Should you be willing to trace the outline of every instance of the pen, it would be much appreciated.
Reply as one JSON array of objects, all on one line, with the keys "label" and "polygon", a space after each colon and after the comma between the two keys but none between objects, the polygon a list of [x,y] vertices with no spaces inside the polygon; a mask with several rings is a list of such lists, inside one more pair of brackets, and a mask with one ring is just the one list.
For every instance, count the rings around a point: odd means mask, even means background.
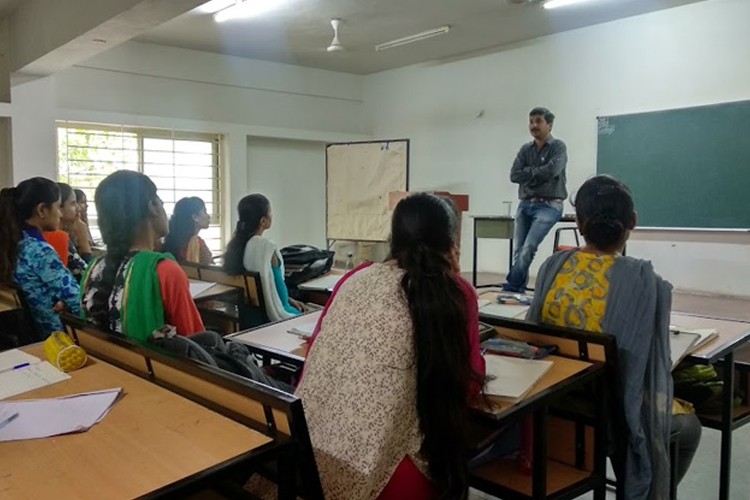
[{"label": "pen", "polygon": [[19,413],[15,413],[13,414],[1,421],[0,422],[0,429],[1,429],[18,417]]},{"label": "pen", "polygon": [[22,368],[29,366],[31,365],[29,364],[31,363],[28,362],[24,363],[17,365],[12,368],[14,370]]}]

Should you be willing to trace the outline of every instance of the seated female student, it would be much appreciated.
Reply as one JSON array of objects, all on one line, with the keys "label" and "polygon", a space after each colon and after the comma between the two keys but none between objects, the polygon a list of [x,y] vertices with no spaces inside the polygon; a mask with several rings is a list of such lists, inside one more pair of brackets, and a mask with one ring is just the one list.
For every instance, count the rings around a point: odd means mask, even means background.
[{"label": "seated female student", "polygon": [[[44,233],[45,239],[58,250],[58,254],[76,279],[79,282],[85,271],[87,264],[92,258],[90,245],[88,239],[88,228],[80,219],[78,206],[73,190],[68,184],[58,183],[61,195],[61,230]],[[61,245],[67,245],[67,251],[60,251]]]},{"label": "seated female student", "polygon": [[87,224],[83,220],[81,216],[80,209],[74,190],[67,184],[63,183],[58,183],[61,191],[62,228],[70,235],[71,249],[87,263],[92,259],[91,246],[89,239],[89,230]]},{"label": "seated female student", "polygon": [[0,283],[15,282],[21,289],[29,305],[38,334],[41,339],[48,337],[52,332],[64,330],[58,313],[65,309],[76,315],[81,311],[78,300],[79,285],[64,265],[55,251],[43,238],[42,232],[57,230],[60,220],[60,190],[57,184],[45,178],[36,177],[22,182],[15,188],[6,188],[0,191],[0,273]]},{"label": "seated female student", "polygon": [[181,199],[176,203],[173,214],[169,222],[169,232],[164,241],[163,251],[168,252],[175,256],[179,262],[188,262],[209,265],[213,263],[213,258],[211,252],[202,238],[197,235],[203,229],[207,229],[210,221],[204,202],[199,197],[187,197]]},{"label": "seated female student", "polygon": [[400,202],[393,213],[390,260],[382,264],[364,264],[340,280],[318,324],[297,392],[304,404],[316,460],[326,499],[388,499],[465,498],[467,492],[463,432],[470,401],[480,394],[486,368],[479,349],[477,297],[473,289],[457,272],[457,217],[447,202],[433,195],[422,193],[409,196]]},{"label": "seated female student", "polygon": [[175,326],[178,335],[189,335],[206,330],[190,293],[187,276],[171,255],[153,251],[155,242],[167,233],[167,217],[155,185],[147,176],[133,171],[118,171],[105,178],[96,189],[95,201],[99,226],[108,253],[91,264],[82,283],[82,304],[87,317],[94,320],[100,328],[121,333],[142,342],[155,330],[167,325]]},{"label": "seated female student", "polygon": [[683,478],[691,462],[700,440],[701,428],[696,415],[676,402],[672,405],[672,387],[669,336],[669,324],[671,301],[671,285],[656,274],[650,262],[621,255],[630,233],[637,223],[630,191],[623,183],[605,174],[590,179],[581,186],[575,200],[577,223],[586,245],[578,250],[559,252],[548,259],[541,268],[537,278],[537,288],[527,319],[596,332],[606,332],[616,336],[628,434],[628,448],[617,455],[624,456],[626,477],[617,479],[625,482],[626,499],[669,498],[669,448],[670,428],[680,431],[679,447],[678,482]]},{"label": "seated female student", "polygon": [[270,202],[266,197],[260,194],[252,194],[243,198],[238,205],[239,219],[235,233],[227,247],[224,266],[226,273],[233,275],[239,275],[246,271],[256,272],[260,274],[267,314],[272,322],[299,315],[304,308],[302,304],[290,298],[284,279],[284,264],[280,253],[274,242],[262,236],[264,232],[271,227],[272,221]]},{"label": "seated female student", "polygon": [[80,189],[73,189],[76,197],[76,201],[78,205],[80,220],[86,225],[88,242],[89,242],[89,246],[94,246],[94,241],[90,229],[88,215],[88,202],[86,193]]}]

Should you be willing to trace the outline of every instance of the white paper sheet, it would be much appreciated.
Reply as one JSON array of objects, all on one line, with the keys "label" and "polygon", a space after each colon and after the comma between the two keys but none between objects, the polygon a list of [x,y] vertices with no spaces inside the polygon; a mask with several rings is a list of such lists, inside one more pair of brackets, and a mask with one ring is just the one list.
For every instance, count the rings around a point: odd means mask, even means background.
[{"label": "white paper sheet", "polygon": [[195,298],[212,287],[217,284],[214,282],[207,282],[198,280],[194,280],[190,279],[189,282],[191,297]]},{"label": "white paper sheet", "polygon": [[298,325],[288,330],[288,333],[290,333],[306,339],[312,337],[315,328],[317,324],[317,321]]},{"label": "white paper sheet", "polygon": [[70,378],[70,376],[59,370],[52,365],[48,361],[43,361],[18,369],[11,370],[0,373],[0,400],[35,389],[56,383]]},{"label": "white paper sheet", "polygon": [[0,372],[2,372],[13,369],[15,367],[26,363],[33,364],[40,362],[40,359],[17,349],[12,349],[0,353]]},{"label": "white paper sheet", "polygon": [[69,433],[86,431],[103,418],[109,411],[116,401],[121,392],[121,388],[114,388],[109,390],[71,395],[63,398],[58,398],[18,401],[0,403],[0,411],[6,410],[15,413],[19,416],[0,430],[0,442],[41,438]]}]

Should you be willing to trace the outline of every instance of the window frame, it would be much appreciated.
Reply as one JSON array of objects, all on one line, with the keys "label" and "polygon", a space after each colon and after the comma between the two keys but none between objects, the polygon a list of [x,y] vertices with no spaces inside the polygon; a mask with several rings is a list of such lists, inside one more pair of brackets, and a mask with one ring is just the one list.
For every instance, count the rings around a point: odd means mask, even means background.
[{"label": "window frame", "polygon": [[[144,142],[148,139],[164,139],[173,141],[198,141],[211,143],[211,155],[213,159],[212,170],[211,189],[213,200],[209,226],[219,227],[219,243],[223,247],[225,240],[226,225],[224,205],[225,197],[223,185],[225,171],[224,166],[223,143],[225,139],[224,135],[219,133],[200,132],[170,129],[67,120],[55,120],[56,140],[56,165],[57,179],[61,182],[66,182],[74,188],[81,187],[70,181],[70,166],[66,178],[62,177],[61,162],[63,152],[66,156],[65,161],[81,161],[69,157],[70,145],[64,153],[60,146],[61,139],[59,134],[66,133],[70,130],[80,130],[88,133],[97,132],[120,134],[134,134],[137,142],[137,161],[136,172],[145,173],[146,166]],[[98,222],[95,216],[88,221],[93,228],[98,228]],[[173,147],[172,153],[181,153]],[[173,173],[170,178],[177,179],[177,175]],[[125,161],[118,170],[124,169]],[[222,249],[213,249],[215,254]],[[87,160],[93,163],[97,160]],[[90,189],[89,185],[83,187]],[[93,199],[88,201],[93,204]],[[115,149],[105,148],[111,151]]]}]

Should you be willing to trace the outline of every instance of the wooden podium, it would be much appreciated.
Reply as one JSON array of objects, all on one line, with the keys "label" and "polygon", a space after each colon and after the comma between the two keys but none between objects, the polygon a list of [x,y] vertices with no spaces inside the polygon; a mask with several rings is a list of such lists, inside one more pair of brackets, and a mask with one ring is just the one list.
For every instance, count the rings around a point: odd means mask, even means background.
[{"label": "wooden podium", "polygon": [[[449,192],[441,191],[424,191],[437,196],[451,198],[461,212],[467,212],[469,209],[469,196],[465,194],[453,194]],[[409,192],[404,191],[389,192],[389,209],[394,210],[399,201],[408,196],[416,192],[416,191]]]}]

